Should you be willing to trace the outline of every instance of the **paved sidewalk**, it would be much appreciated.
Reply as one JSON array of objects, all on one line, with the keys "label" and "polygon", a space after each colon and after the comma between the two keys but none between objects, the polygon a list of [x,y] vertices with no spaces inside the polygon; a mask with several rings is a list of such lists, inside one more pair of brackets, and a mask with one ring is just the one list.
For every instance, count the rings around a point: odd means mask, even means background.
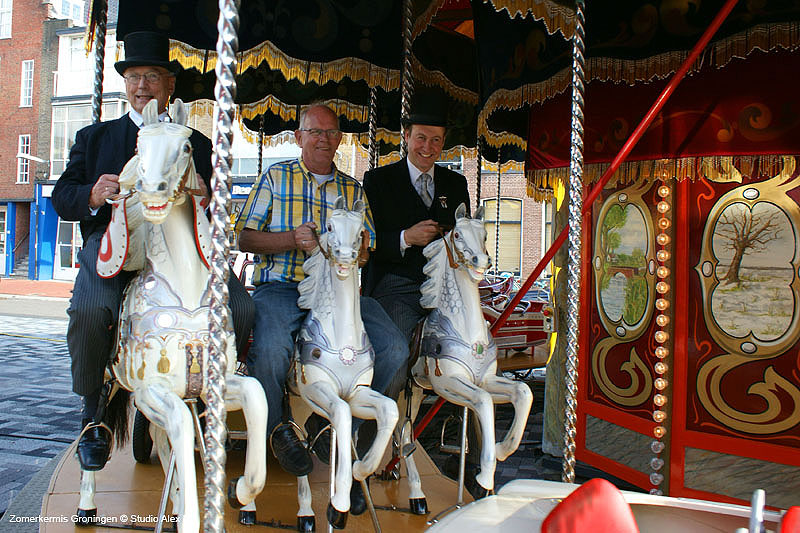
[{"label": "paved sidewalk", "polygon": [[14,278],[0,278],[0,315],[23,317],[52,318],[67,318],[66,310],[69,304],[73,283],[69,282],[50,280],[33,280]]},{"label": "paved sidewalk", "polygon": [[17,278],[0,278],[0,295],[12,295],[32,297],[61,298],[70,299],[73,286],[73,282],[60,281],[54,280],[32,280]]}]

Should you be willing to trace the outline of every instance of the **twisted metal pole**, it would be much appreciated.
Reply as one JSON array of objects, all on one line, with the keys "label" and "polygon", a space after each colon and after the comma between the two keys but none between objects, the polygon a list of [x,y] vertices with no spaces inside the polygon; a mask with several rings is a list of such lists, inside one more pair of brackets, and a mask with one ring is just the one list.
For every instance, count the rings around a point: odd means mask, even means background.
[{"label": "twisted metal pole", "polygon": [[260,117],[258,136],[258,140],[257,177],[259,177],[262,175],[263,165],[263,154],[264,132],[264,116],[263,113]]},{"label": "twisted metal pole", "polygon": [[[409,117],[411,106],[411,100],[414,90],[414,84],[413,75],[411,70],[412,38],[412,0],[403,0],[403,64],[401,88],[401,117]],[[407,146],[404,135],[405,128],[401,123],[401,157],[407,156]]]},{"label": "twisted metal pole", "polygon": [[480,140],[478,140],[476,148],[477,148],[477,162],[476,185],[476,210],[480,207],[481,203],[481,188],[482,158],[482,154]]},{"label": "twisted metal pole", "polygon": [[228,293],[227,284],[229,270],[227,262],[230,246],[227,229],[229,224],[227,209],[230,200],[229,183],[230,178],[232,129],[236,110],[234,102],[236,89],[235,75],[237,60],[239,15],[238,10],[239,0],[219,0],[219,8],[216,76],[215,95],[217,103],[214,124],[212,164],[213,168],[211,212],[211,235],[212,241],[209,316],[209,334],[210,340],[207,369],[207,385],[205,485],[205,532],[216,533],[224,531],[225,480],[226,451],[224,446],[226,437],[226,414],[224,404],[227,348],[228,340],[226,333],[229,329]]},{"label": "twisted metal pole", "polygon": [[92,98],[92,123],[98,123],[101,121],[102,109],[105,46],[107,19],[107,0],[95,0],[99,6],[98,11],[99,15],[96,20],[94,39],[95,56],[94,79],[94,86]]},{"label": "twisted metal pole", "polygon": [[572,99],[570,178],[568,278],[566,389],[565,435],[562,478],[564,482],[573,483],[575,479],[575,457],[576,411],[578,372],[578,341],[580,290],[581,233],[583,174],[584,99],[584,34],[584,0],[576,0],[576,23],[573,41]]},{"label": "twisted metal pole", "polygon": [[500,150],[498,150],[498,167],[497,180],[496,199],[495,222],[495,256],[494,267],[493,269],[496,276],[499,272],[499,250],[500,228],[500,207],[501,197],[500,193],[501,179],[501,171]]},{"label": "twisted metal pole", "polygon": [[369,169],[372,170],[378,166],[378,154],[377,131],[377,88],[374,86],[370,88],[369,103],[368,137],[369,163]]}]

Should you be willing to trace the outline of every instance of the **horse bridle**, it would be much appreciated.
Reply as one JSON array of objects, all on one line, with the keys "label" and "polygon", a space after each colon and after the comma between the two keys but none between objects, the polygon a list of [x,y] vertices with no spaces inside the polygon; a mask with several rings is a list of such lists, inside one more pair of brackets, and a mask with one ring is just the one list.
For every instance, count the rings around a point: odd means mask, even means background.
[{"label": "horse bridle", "polygon": [[[198,197],[202,192],[198,189],[191,189],[184,187],[188,178],[192,161],[190,157],[185,170],[176,189],[166,202],[174,202],[180,194],[187,192]],[[135,185],[124,195],[117,194],[112,196],[107,200],[114,202],[131,197],[136,191]]]},{"label": "horse bridle", "polygon": [[[456,269],[461,265],[466,263],[466,259],[463,254],[455,245],[454,239],[455,227],[451,230],[449,235],[450,245],[448,245],[448,239],[446,234],[440,228],[439,232],[442,236],[448,259],[449,265],[452,269]],[[453,249],[455,252],[455,259],[454,256]]]}]

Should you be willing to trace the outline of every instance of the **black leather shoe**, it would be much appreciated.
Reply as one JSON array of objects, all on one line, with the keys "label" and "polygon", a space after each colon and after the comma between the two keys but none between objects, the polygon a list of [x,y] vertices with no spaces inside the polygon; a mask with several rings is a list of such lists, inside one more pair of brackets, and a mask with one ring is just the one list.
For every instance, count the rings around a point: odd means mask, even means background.
[{"label": "black leather shoe", "polygon": [[110,456],[111,452],[111,434],[109,429],[105,425],[88,426],[80,436],[77,447],[77,456],[82,469],[89,471],[99,471],[104,467]]},{"label": "black leather shoe", "polygon": [[273,452],[281,467],[287,472],[298,477],[309,474],[313,468],[313,464],[309,453],[292,428],[289,424],[281,423],[273,431],[270,438]]},{"label": "black leather shoe", "polygon": [[[357,516],[363,514],[367,508],[366,498],[360,482],[354,479],[351,487],[350,496],[350,513]],[[367,478],[367,484],[369,484],[369,478]]]},{"label": "black leather shoe", "polygon": [[330,429],[326,429],[324,432],[320,433],[321,430],[327,426],[330,422],[313,412],[308,418],[304,425],[310,444],[313,444],[313,451],[320,461],[327,465],[330,463],[331,433]]}]

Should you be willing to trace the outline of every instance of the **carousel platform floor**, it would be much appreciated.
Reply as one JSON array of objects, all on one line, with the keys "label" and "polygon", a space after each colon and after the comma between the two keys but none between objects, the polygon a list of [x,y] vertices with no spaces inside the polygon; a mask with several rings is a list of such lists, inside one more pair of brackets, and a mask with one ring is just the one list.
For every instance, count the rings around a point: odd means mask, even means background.
[{"label": "carousel platform floor", "polygon": [[[129,446],[116,450],[106,468],[96,474],[98,516],[107,525],[90,528],[76,527],[71,521],[42,523],[39,530],[46,533],[81,532],[93,531],[102,532],[119,531],[121,527],[136,525],[136,529],[153,528],[165,475],[154,453],[149,464],[136,464]],[[408,511],[408,488],[404,474],[400,481],[384,481],[371,478],[370,489],[382,530],[387,533],[421,531],[427,528],[426,520],[456,502],[457,484],[440,473],[421,445],[415,455],[431,514],[427,516],[415,516]],[[226,506],[225,524],[227,532],[252,532],[263,525],[266,529],[294,529],[297,509],[296,479],[283,471],[270,455],[266,487],[256,501],[258,525],[245,527],[237,522],[238,511]],[[58,463],[43,498],[41,516],[59,520],[70,519],[77,509],[80,472],[73,443]],[[313,495],[313,506],[319,531],[326,530],[325,510],[329,501],[328,467],[315,459],[315,469],[310,478]],[[369,512],[357,516],[349,516],[346,531],[373,532]],[[233,450],[228,452],[228,479],[243,472],[244,451]],[[198,492],[202,498],[202,467],[198,461]],[[472,500],[465,490],[465,501]],[[164,531],[175,531],[169,525]]]}]

